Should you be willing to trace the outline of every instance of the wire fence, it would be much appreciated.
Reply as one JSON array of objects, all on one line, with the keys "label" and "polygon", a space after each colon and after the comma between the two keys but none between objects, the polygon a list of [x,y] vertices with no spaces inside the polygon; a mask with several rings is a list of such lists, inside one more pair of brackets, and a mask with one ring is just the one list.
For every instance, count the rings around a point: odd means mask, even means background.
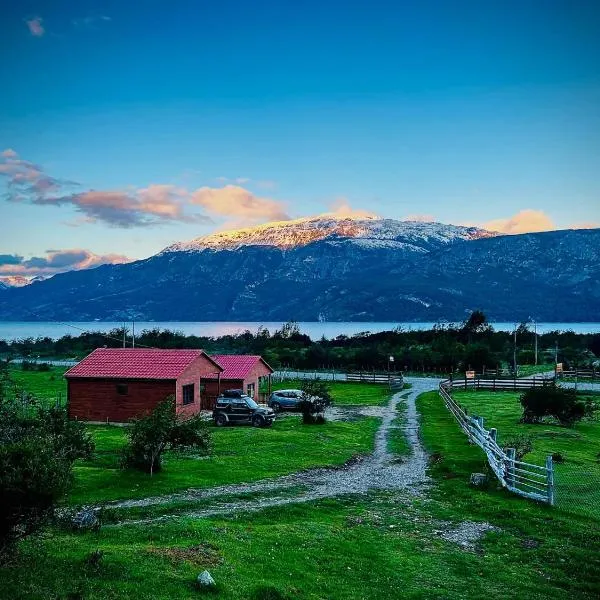
[{"label": "wire fence", "polygon": [[503,487],[516,494],[539,501],[554,504],[553,460],[551,456],[547,457],[545,465],[538,465],[516,459],[516,452],[514,448],[502,449],[497,442],[497,430],[493,428],[489,430],[485,429],[483,418],[469,415],[452,397],[453,382],[449,380],[440,383],[439,392],[447,408],[451,412],[470,441],[478,446],[485,452],[489,466]]},{"label": "wire fence", "polygon": [[[596,520],[600,520],[600,445],[597,449],[598,453],[591,461],[589,455],[582,451],[577,446],[580,434],[573,432],[572,446],[574,450],[565,458],[559,452],[548,456],[544,465],[528,463],[516,460],[513,449],[499,447],[496,441],[498,435],[495,429],[485,430],[483,418],[471,415],[455,401],[451,394],[453,390],[510,391],[521,391],[525,381],[529,387],[554,385],[554,380],[547,380],[543,383],[537,378],[520,380],[517,389],[512,381],[505,381],[505,388],[500,382],[481,381],[477,383],[470,381],[465,385],[463,380],[445,381],[440,384],[439,392],[446,406],[470,440],[484,450],[490,467],[504,487],[514,493],[550,504],[563,510]],[[600,428],[600,423],[591,421],[585,424],[586,428]],[[542,436],[551,438],[555,435],[553,431],[545,430]]]},{"label": "wire fence", "polygon": [[561,509],[600,521],[600,456],[596,465],[591,464],[585,465],[574,465],[567,461],[563,464],[554,462],[555,499],[554,505]]}]

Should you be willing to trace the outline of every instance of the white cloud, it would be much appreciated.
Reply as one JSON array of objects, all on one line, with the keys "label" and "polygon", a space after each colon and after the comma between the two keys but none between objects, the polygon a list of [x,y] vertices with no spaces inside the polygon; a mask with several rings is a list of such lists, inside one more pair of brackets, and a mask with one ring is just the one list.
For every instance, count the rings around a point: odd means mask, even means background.
[{"label": "white cloud", "polygon": [[525,209],[520,211],[512,217],[504,219],[495,219],[484,224],[482,228],[492,231],[508,234],[513,234],[548,231],[555,230],[556,226],[550,217],[540,210],[529,209]]},{"label": "white cloud", "polygon": [[290,219],[287,213],[285,203],[277,200],[257,196],[245,188],[234,185],[227,185],[221,188],[202,187],[191,193],[191,202],[196,205],[202,206],[211,216],[228,218],[225,227],[242,227],[269,221],[278,221]]}]

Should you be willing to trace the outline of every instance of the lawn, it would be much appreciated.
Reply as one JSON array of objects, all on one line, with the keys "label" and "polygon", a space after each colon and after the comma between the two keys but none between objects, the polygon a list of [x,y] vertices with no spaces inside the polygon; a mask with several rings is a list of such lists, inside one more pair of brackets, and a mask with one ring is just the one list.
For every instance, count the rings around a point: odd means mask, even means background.
[{"label": "lawn", "polygon": [[477,391],[465,392],[455,391],[453,395],[456,401],[467,409],[469,413],[484,417],[486,428],[495,427],[498,432],[498,441],[501,446],[510,445],[510,440],[523,434],[531,438],[534,450],[524,457],[527,462],[543,465],[548,455],[560,455],[564,462],[555,462],[555,499],[558,507],[584,511],[592,516],[597,516],[600,509],[600,420],[585,419],[571,428],[549,423],[530,425],[519,422],[522,412],[518,392],[493,392]]},{"label": "lawn", "polygon": [[[335,405],[342,406],[360,405],[381,406],[388,403],[390,396],[390,391],[388,385],[378,384],[347,382],[328,382],[330,391]],[[301,381],[295,380],[288,380],[272,384],[272,390],[285,389],[301,389]]]},{"label": "lawn", "polygon": [[[429,471],[434,483],[425,498],[385,492],[339,498],[204,519],[183,516],[153,523],[103,527],[99,533],[72,533],[51,529],[44,535],[21,543],[21,554],[0,572],[0,596],[16,600],[53,598],[110,599],[137,597],[154,600],[204,597],[192,586],[198,573],[208,568],[219,585],[213,597],[229,600],[304,599],[395,600],[399,598],[460,600],[466,598],[595,599],[600,589],[600,536],[588,520],[518,498],[500,490],[474,490],[468,486],[469,474],[482,468],[479,448],[465,444],[464,437],[435,393],[421,395],[417,403],[422,414],[423,440],[433,457]],[[485,535],[471,552],[441,538],[440,531],[467,521],[486,521],[499,529]],[[98,567],[86,565],[86,557],[98,548],[104,555]],[[170,507],[161,508],[168,517]]]},{"label": "lawn", "polygon": [[381,420],[374,418],[362,418],[354,422],[330,422],[320,426],[302,425],[298,417],[276,420],[272,428],[255,428],[247,426],[213,428],[214,451],[210,457],[188,456],[167,453],[164,463],[164,469],[151,477],[138,471],[121,469],[119,463],[120,451],[127,440],[124,428],[113,426],[89,426],[96,443],[96,454],[93,460],[79,462],[75,468],[75,479],[69,502],[73,504],[97,503],[112,500],[163,494],[181,490],[247,482],[294,472],[307,468],[342,464],[354,456],[371,452],[374,442],[374,434]]},{"label": "lawn", "polygon": [[523,377],[534,376],[538,374],[543,373],[554,372],[555,367],[554,363],[547,363],[549,364],[527,365],[519,365],[518,369],[519,371],[519,377]]},{"label": "lawn", "polygon": [[62,404],[66,404],[67,390],[66,381],[63,376],[67,369],[64,367],[51,367],[49,371],[24,371],[19,366],[15,365],[9,369],[9,376],[16,384],[18,388],[23,389],[41,400],[54,402],[58,400]]},{"label": "lawn", "polygon": [[[115,599],[136,597],[154,600],[204,597],[193,585],[198,573],[208,568],[219,585],[213,597],[225,599],[394,600],[401,598],[436,600],[527,598],[533,600],[596,599],[600,590],[600,530],[596,521],[519,498],[493,485],[487,490],[469,487],[469,474],[485,467],[480,449],[469,444],[435,391],[419,396],[423,444],[431,455],[429,473],[433,481],[423,496],[391,492],[375,492],[264,509],[255,513],[233,512],[225,516],[199,519],[184,515],[180,506],[167,504],[153,507],[149,516],[177,517],[150,523],[102,526],[99,533],[73,533],[52,528],[19,544],[19,554],[0,570],[0,599]],[[154,477],[135,473],[131,479],[116,468],[116,458],[123,441],[124,430],[114,427],[94,427],[99,453],[94,462],[79,464],[73,498],[94,502],[104,497],[164,492],[177,486],[194,487],[224,483],[229,477],[255,478],[255,473],[295,470],[306,457],[324,464],[371,448],[378,419],[304,427],[293,417],[277,421],[272,429],[230,428],[215,431],[215,453],[213,459],[168,459],[164,472]],[[498,528],[484,536],[471,551],[443,539],[439,533],[467,522],[486,522]],[[104,553],[97,567],[86,560],[95,549]],[[143,511],[122,509],[121,518],[137,518]],[[100,472],[96,481],[83,475],[83,469]],[[400,409],[398,423],[405,417]],[[400,454],[403,448],[391,445]]]}]

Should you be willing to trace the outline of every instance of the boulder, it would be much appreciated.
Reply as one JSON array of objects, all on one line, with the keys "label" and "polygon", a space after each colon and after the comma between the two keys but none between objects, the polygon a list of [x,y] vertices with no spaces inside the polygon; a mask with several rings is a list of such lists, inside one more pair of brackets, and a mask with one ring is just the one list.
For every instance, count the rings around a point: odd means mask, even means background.
[{"label": "boulder", "polygon": [[100,522],[97,514],[95,510],[91,508],[84,508],[76,513],[71,519],[71,523],[74,529],[96,529],[100,527]]},{"label": "boulder", "polygon": [[475,487],[482,487],[487,485],[488,479],[487,475],[482,473],[472,473],[470,477],[470,484]]},{"label": "boulder", "polygon": [[199,574],[197,578],[197,582],[199,586],[204,588],[209,587],[214,587],[216,584],[215,580],[212,577],[208,570],[206,570]]}]

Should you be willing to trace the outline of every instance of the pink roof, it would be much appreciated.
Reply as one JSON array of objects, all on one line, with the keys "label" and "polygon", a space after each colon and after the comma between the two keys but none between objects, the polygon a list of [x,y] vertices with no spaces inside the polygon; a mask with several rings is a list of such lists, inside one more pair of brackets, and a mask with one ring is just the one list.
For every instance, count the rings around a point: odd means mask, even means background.
[{"label": "pink roof", "polygon": [[250,373],[258,361],[262,361],[269,371],[273,373],[273,369],[258,355],[213,355],[212,357],[218,364],[222,366],[224,370],[221,374],[221,379],[245,379]]},{"label": "pink roof", "polygon": [[215,372],[219,370],[219,365],[202,350],[159,349],[105,348],[100,348],[95,350],[65,374],[66,378],[116,378],[139,379],[170,380],[177,379],[190,364],[202,356],[215,365]]}]

